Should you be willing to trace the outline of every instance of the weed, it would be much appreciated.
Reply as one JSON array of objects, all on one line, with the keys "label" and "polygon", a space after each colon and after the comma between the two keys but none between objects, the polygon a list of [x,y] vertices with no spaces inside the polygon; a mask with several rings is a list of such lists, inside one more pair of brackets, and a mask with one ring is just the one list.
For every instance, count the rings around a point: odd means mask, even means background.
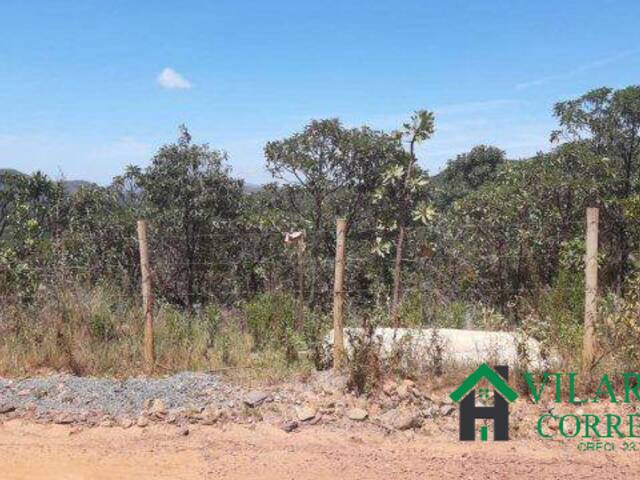
[{"label": "weed", "polygon": [[349,341],[351,348],[348,365],[348,380],[347,387],[357,395],[366,394],[370,392],[377,386],[382,375],[382,359],[381,350],[382,346],[379,338],[375,336],[375,329],[372,323],[365,320],[360,334],[348,333]]}]

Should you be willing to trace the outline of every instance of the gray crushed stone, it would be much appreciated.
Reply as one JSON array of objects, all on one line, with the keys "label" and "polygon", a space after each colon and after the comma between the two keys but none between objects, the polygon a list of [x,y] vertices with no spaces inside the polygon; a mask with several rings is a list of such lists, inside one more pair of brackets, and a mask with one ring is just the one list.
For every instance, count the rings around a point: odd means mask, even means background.
[{"label": "gray crushed stone", "polygon": [[115,417],[126,417],[137,416],[144,410],[145,402],[155,399],[162,399],[168,408],[201,408],[212,406],[220,408],[232,407],[242,401],[244,393],[239,387],[225,383],[218,375],[188,372],[160,378],[132,378],[124,380],[58,375],[18,380],[0,379],[0,407],[18,410],[31,410],[37,414],[46,414],[54,412],[77,414],[84,412],[94,412],[105,413]]}]

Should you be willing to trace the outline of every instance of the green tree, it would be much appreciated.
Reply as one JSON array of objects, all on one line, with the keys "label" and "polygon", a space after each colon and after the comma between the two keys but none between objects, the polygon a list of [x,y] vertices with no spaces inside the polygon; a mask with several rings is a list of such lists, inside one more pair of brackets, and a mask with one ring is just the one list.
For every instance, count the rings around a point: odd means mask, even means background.
[{"label": "green tree", "polygon": [[618,90],[607,88],[595,89],[576,99],[557,103],[554,108],[554,112],[560,123],[560,128],[552,133],[551,139],[557,142],[564,141],[583,148],[611,166],[614,176],[608,186],[606,195],[601,198],[594,198],[592,203],[598,203],[604,208],[608,219],[616,230],[617,255],[617,289],[621,292],[630,269],[630,254],[638,240],[631,237],[633,228],[625,217],[623,205],[626,199],[638,195],[640,187],[639,179],[640,165],[640,86],[631,86]]},{"label": "green tree", "polygon": [[396,136],[373,130],[367,127],[346,129],[337,119],[311,121],[303,131],[283,140],[268,142],[265,148],[267,167],[275,179],[280,181],[293,228],[306,230],[309,241],[309,254],[313,259],[313,270],[311,275],[310,302],[314,304],[319,284],[325,290],[330,286],[331,257],[334,247],[335,217],[344,217],[347,221],[347,232],[353,233],[354,226],[370,224],[374,216],[371,207],[374,195],[382,184],[385,173],[402,158],[406,157]]},{"label": "green tree", "polygon": [[[540,154],[531,159],[507,164],[500,170],[495,179],[453,203],[446,213],[439,218],[436,255],[432,263],[445,277],[451,279],[452,291],[459,295],[496,305],[504,310],[522,295],[530,297],[552,284],[560,268],[561,253],[584,236],[584,211],[590,200],[601,195],[611,177],[606,167],[593,156],[585,156],[570,144],[549,154]],[[603,229],[602,236],[604,248],[608,234]]]},{"label": "green tree", "polygon": [[479,188],[486,183],[495,179],[498,170],[505,162],[505,152],[493,146],[480,145],[472,148],[469,152],[458,155],[455,160],[450,160],[445,169],[433,179],[438,185],[438,197],[440,206],[446,207],[456,200]]},{"label": "green tree", "polygon": [[[398,308],[400,296],[403,250],[407,226],[411,221],[416,207],[415,200],[415,193],[426,181],[422,171],[417,166],[417,158],[415,154],[416,145],[431,138],[435,130],[434,113],[421,109],[413,114],[410,122],[403,124],[402,130],[397,133],[400,139],[406,139],[409,145],[409,153],[404,164],[398,165],[395,169],[397,173],[396,178],[402,178],[396,196],[398,233],[395,248],[395,255],[393,290],[393,295],[391,307],[391,312],[394,324],[398,324]],[[431,215],[431,209],[426,203],[419,207],[417,216],[427,221]]]},{"label": "green tree", "polygon": [[224,297],[224,287],[228,281],[228,274],[233,265],[228,259],[222,246],[229,242],[234,233],[231,225],[239,213],[242,199],[242,181],[231,178],[226,153],[212,149],[207,145],[194,144],[186,127],[181,126],[178,142],[161,147],[146,170],[130,167],[127,175],[134,179],[141,192],[145,214],[152,222],[156,256],[154,260],[155,270],[164,294],[171,300],[189,307],[208,298],[211,286],[218,286],[217,295]]},{"label": "green tree", "polygon": [[3,215],[0,219],[0,274],[4,288],[17,293],[22,299],[29,299],[35,292],[46,267],[53,259],[53,248],[64,227],[64,190],[61,183],[53,181],[40,172],[35,172],[32,176],[11,172],[5,172],[0,177],[0,211]]},{"label": "green tree", "polygon": [[67,223],[63,236],[64,259],[67,266],[74,267],[76,271],[84,273],[86,279],[93,283],[106,279],[116,282],[130,292],[137,291],[139,281],[138,248],[135,229],[137,219],[141,212],[139,204],[134,202],[121,189],[120,179],[118,179],[108,188],[93,185],[80,187],[76,192],[69,196],[66,203]]}]

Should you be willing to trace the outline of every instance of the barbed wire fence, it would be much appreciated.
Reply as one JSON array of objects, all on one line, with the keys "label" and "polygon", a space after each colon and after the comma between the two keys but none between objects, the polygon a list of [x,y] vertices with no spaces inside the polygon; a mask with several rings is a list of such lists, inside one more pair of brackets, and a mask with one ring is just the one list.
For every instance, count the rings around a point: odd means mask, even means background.
[{"label": "barbed wire fence", "polygon": [[[71,282],[77,276],[93,280],[119,273],[132,284],[141,286],[141,323],[144,334],[144,363],[149,372],[154,369],[153,316],[154,295],[158,295],[163,301],[179,303],[192,308],[198,304],[220,303],[230,298],[249,298],[258,293],[286,294],[294,298],[297,306],[296,329],[302,329],[309,308],[316,302],[321,305],[323,313],[331,313],[334,335],[334,364],[339,364],[344,343],[344,329],[350,312],[362,312],[364,307],[375,304],[377,311],[390,310],[391,289],[388,283],[395,260],[392,255],[379,256],[360,242],[376,238],[377,229],[348,232],[343,220],[337,219],[335,235],[335,254],[315,259],[304,231],[288,232],[273,228],[243,228],[196,233],[191,238],[202,242],[196,245],[197,255],[189,258],[179,235],[162,230],[151,222],[138,222],[138,235],[126,240],[126,257],[112,264],[83,264],[80,259],[59,258],[59,268],[43,268],[40,274],[44,283]],[[442,268],[442,258],[436,261],[433,251],[425,255],[414,247],[411,254],[402,258],[404,292],[416,295],[417,301],[433,306],[446,306],[461,299],[472,302],[503,295],[507,284],[500,277],[487,283],[469,282],[461,284],[464,272],[475,272],[480,267],[467,256],[455,251],[446,251],[444,261],[452,266],[448,271]],[[578,231],[584,229],[586,250],[585,262],[585,294],[583,365],[590,365],[593,361],[594,327],[597,323],[598,289],[598,226],[597,209],[587,209],[587,221],[572,221]],[[492,268],[494,263],[527,261],[532,252],[504,251],[487,257],[481,268]],[[466,235],[475,225],[462,223],[456,235]],[[553,289],[574,291],[576,286],[560,285]],[[372,271],[376,280],[372,281],[364,273]],[[189,280],[195,282],[189,296]],[[140,235],[140,225],[144,225],[145,236]],[[417,236],[425,233],[416,228],[414,232]],[[509,295],[518,295],[518,291],[509,291]]]}]

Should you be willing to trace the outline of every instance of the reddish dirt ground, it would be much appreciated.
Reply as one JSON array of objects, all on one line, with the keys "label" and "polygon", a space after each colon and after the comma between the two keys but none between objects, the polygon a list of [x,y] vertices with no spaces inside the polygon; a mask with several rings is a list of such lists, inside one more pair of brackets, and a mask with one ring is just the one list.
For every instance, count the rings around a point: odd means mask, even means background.
[{"label": "reddish dirt ground", "polygon": [[145,429],[95,428],[75,432],[70,426],[38,425],[16,420],[0,425],[0,478],[4,480],[149,479],[332,479],[391,479],[398,478],[433,479],[552,479],[607,479],[636,478],[640,462],[640,452],[579,452],[576,443],[533,440],[513,440],[508,442],[462,443],[447,437],[396,433],[388,435],[366,429],[342,431],[320,426],[288,434],[273,426],[262,424],[251,427],[230,424],[222,428],[193,426],[188,436],[181,436],[177,427],[157,425]]}]

